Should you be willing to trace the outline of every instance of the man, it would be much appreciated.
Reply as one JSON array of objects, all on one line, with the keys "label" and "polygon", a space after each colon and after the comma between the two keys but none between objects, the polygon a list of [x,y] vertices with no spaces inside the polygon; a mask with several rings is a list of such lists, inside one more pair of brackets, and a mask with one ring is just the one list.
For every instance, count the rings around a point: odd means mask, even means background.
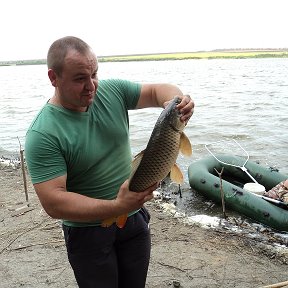
[{"label": "man", "polygon": [[[178,87],[168,84],[140,84],[118,79],[114,79],[98,81],[98,65],[96,56],[90,47],[80,39],[68,36],[57,40],[51,45],[47,56],[48,76],[56,92],[33,121],[26,135],[25,151],[27,164],[35,190],[45,211],[53,218],[63,219],[63,227],[69,261],[73,269],[79,287],[120,288],[140,288],[145,286],[150,254],[150,235],[148,227],[149,215],[143,204],[153,198],[152,192],[157,188],[158,183],[140,193],[129,191],[128,178],[130,173],[131,159],[128,125],[128,110],[149,107],[164,107],[177,95],[183,99],[177,107],[182,114],[181,120],[187,122],[193,113],[194,103],[189,96],[184,96]],[[126,225],[121,229],[114,224],[109,227],[101,227],[102,220],[129,213]]]}]

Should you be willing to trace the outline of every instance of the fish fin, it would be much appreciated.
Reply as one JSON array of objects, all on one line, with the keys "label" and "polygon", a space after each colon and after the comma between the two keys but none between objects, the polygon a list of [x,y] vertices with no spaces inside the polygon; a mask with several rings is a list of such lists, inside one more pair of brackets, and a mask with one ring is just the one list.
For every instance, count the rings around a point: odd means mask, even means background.
[{"label": "fish fin", "polygon": [[101,227],[105,227],[106,228],[111,226],[116,220],[116,219],[115,217],[111,217],[111,218],[106,219],[101,222]]},{"label": "fish fin", "polygon": [[141,157],[142,158],[144,154],[145,150],[146,149],[143,150],[134,156],[134,160],[139,157]]},{"label": "fish fin", "polygon": [[128,216],[127,212],[126,214],[121,215],[117,217],[116,224],[118,228],[123,228],[125,226]]},{"label": "fish fin", "polygon": [[145,150],[142,151],[135,156],[132,162],[132,171],[136,171],[136,170],[138,167],[143,157]]},{"label": "fish fin", "polygon": [[142,151],[135,156],[131,164],[131,171],[129,179],[133,179],[132,178],[134,175],[140,164],[143,157],[144,153],[145,150]]},{"label": "fish fin", "polygon": [[117,227],[119,228],[123,228],[125,226],[128,216],[127,212],[126,214],[121,215],[117,217],[113,217],[106,219],[101,222],[101,227],[105,227],[105,228],[109,227],[114,223],[116,222]]},{"label": "fish fin", "polygon": [[186,135],[185,133],[181,133],[180,142],[180,148],[179,148],[181,153],[186,156],[191,156],[192,154],[192,146],[189,139]]},{"label": "fish fin", "polygon": [[171,180],[176,183],[179,184],[183,183],[183,175],[180,169],[176,163],[171,167],[170,176]]}]

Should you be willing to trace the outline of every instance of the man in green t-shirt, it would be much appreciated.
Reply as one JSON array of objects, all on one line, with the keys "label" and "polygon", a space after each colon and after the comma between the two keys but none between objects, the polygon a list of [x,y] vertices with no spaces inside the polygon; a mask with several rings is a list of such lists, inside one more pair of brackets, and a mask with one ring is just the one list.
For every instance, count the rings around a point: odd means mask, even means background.
[{"label": "man in green t-shirt", "polygon": [[[157,187],[158,183],[139,194],[129,190],[128,179],[132,161],[129,139],[129,129],[128,110],[149,107],[165,107],[177,94],[182,100],[178,107],[182,115],[181,120],[187,122],[193,113],[194,103],[189,96],[185,96],[177,86],[166,84],[140,84],[118,79],[98,80],[97,74],[98,68],[97,58],[91,48],[81,39],[69,36],[56,40],[51,46],[47,54],[48,76],[55,89],[55,93],[37,115],[27,131],[25,146],[25,155],[30,175],[36,192],[44,209],[51,217],[63,220],[63,227],[69,261],[73,269],[79,287],[124,288],[144,288],[149,264],[151,240],[148,226],[149,215],[143,204],[153,198],[153,192]],[[128,213],[129,216],[125,225],[121,230],[114,224],[109,227],[101,227],[101,221]]]}]

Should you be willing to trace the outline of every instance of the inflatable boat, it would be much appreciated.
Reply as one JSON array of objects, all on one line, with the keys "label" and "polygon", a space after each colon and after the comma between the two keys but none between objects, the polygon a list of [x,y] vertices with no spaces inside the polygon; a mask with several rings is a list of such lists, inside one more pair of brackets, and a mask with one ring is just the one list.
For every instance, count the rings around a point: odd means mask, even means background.
[{"label": "inflatable boat", "polygon": [[[191,188],[202,194],[207,198],[217,203],[222,203],[221,192],[224,196],[225,206],[256,221],[279,231],[288,231],[288,210],[287,203],[275,200],[271,198],[265,197],[258,193],[253,193],[245,188],[245,184],[250,183],[252,178],[256,183],[264,186],[266,191],[268,191],[282,181],[288,179],[288,176],[280,173],[277,169],[264,167],[252,161],[246,161],[242,157],[227,155],[216,155],[215,157],[211,156],[196,161],[189,166],[188,171],[188,177]],[[245,169],[240,169],[245,162]]]}]

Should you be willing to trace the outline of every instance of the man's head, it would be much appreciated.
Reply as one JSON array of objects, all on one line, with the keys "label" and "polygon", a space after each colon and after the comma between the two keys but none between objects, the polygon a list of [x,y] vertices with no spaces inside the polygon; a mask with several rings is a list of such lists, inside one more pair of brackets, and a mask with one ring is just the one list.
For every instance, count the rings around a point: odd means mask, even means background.
[{"label": "man's head", "polygon": [[91,105],[98,86],[98,79],[97,75],[98,67],[97,59],[94,53],[88,44],[87,44],[82,40],[76,37],[68,36],[57,40],[52,44],[48,52],[47,60],[48,70],[48,75],[52,85],[55,87],[55,94],[53,98],[54,103],[56,103],[68,109],[79,111],[85,111],[86,108]]},{"label": "man's head", "polygon": [[52,69],[59,75],[61,75],[65,58],[66,58],[68,51],[73,50],[77,51],[78,52],[83,55],[89,52],[92,52],[92,50],[88,44],[82,40],[76,37],[72,36],[68,36],[61,38],[53,42],[48,51],[47,58],[47,63],[48,69]]}]

